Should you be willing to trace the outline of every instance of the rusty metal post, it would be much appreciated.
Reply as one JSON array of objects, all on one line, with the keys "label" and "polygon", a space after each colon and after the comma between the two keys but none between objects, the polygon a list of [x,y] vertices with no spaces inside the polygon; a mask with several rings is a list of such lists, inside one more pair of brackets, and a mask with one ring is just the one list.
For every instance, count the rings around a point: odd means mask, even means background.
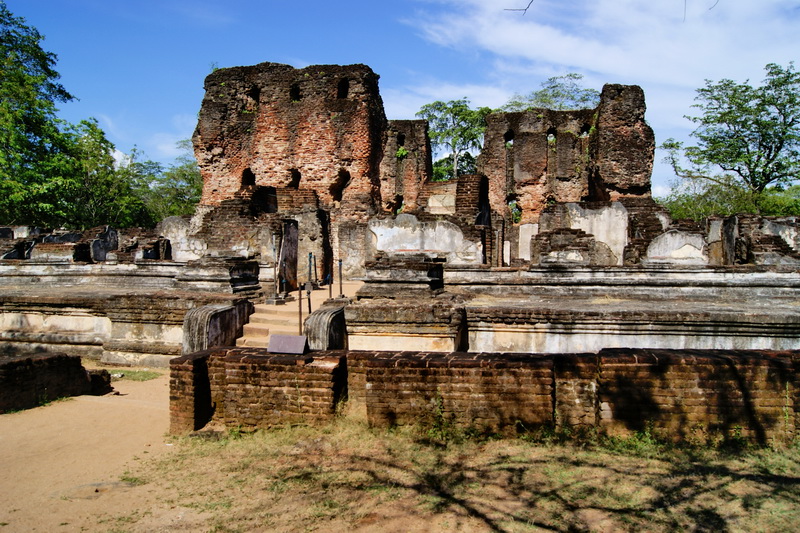
[{"label": "rusty metal post", "polygon": [[340,258],[338,262],[339,274],[339,278],[340,298],[344,298],[342,276],[342,261]]},{"label": "rusty metal post", "polygon": [[298,300],[299,308],[298,306],[299,312],[298,317],[299,321],[298,326],[298,335],[302,336],[302,332],[303,320],[302,322],[303,310],[302,306],[303,300],[303,294],[302,287],[298,286]]}]

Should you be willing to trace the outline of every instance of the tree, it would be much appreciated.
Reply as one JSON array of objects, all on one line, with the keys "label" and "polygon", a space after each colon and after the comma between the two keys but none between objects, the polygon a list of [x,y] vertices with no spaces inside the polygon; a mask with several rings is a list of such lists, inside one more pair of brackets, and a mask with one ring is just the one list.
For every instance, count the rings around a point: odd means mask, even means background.
[{"label": "tree", "polygon": [[700,221],[712,215],[752,214],[758,213],[764,216],[783,216],[800,214],[800,185],[794,185],[785,189],[781,187],[769,187],[757,195],[745,190],[724,186],[717,183],[698,180],[685,180],[675,184],[667,197],[655,199],[667,209],[673,219],[689,219]]},{"label": "tree", "polygon": [[[456,176],[453,171],[453,167],[452,154],[438,160],[433,163],[433,176],[432,181],[447,181],[455,178]],[[458,171],[457,175],[477,174],[476,158],[469,152],[465,152],[459,157],[458,164]]]},{"label": "tree", "polygon": [[800,77],[791,62],[785,69],[775,64],[766,65],[767,76],[760,88],[726,79],[715,83],[706,79],[706,87],[697,90],[696,107],[703,111],[700,116],[686,118],[699,125],[691,135],[698,141],[696,146],[688,146],[670,137],[660,147],[668,152],[665,159],[672,167],[677,176],[683,179],[712,183],[734,196],[751,195],[756,212],[762,212],[761,198],[769,187],[785,188],[800,178]]},{"label": "tree", "polygon": [[66,162],[69,138],[60,130],[63,123],[56,118],[56,102],[69,102],[74,98],[58,81],[60,76],[55,70],[56,56],[43,50],[40,44],[44,37],[34,28],[26,25],[24,19],[13,16],[4,2],[0,0],[0,221],[7,223],[26,220],[30,214],[34,223],[44,221],[59,208],[52,203],[53,179],[59,177]]},{"label": "tree", "polygon": [[542,88],[525,96],[516,94],[500,109],[504,111],[524,111],[529,109],[538,108],[557,110],[565,110],[593,108],[599,104],[600,94],[598,90],[582,87],[579,82],[583,79],[583,75],[576,73],[569,73],[564,75],[551,77],[541,84]]},{"label": "tree", "polygon": [[75,170],[59,180],[60,186],[59,197],[64,206],[65,218],[59,225],[83,229],[108,224],[116,227],[151,226],[156,222],[136,188],[136,182],[124,168],[118,168],[114,157],[115,147],[107,138],[95,119],[83,120],[70,130],[73,137],[71,160]]},{"label": "tree", "polygon": [[[55,70],[56,56],[41,49],[42,37],[35,28],[27,26],[22,18],[14,17],[0,0],[0,150],[0,224],[28,224],[49,227],[87,228],[107,224],[118,227],[151,226],[166,216],[190,213],[199,199],[202,182],[194,158],[184,153],[167,171],[157,162],[140,160],[140,153],[135,148],[121,166],[114,159],[115,147],[107,138],[95,119],[84,120],[74,126],[57,118],[56,102],[69,102],[73,97],[58,83],[59,75]],[[183,141],[183,149],[190,146],[189,141]]]},{"label": "tree", "polygon": [[437,101],[423,106],[415,116],[429,121],[429,134],[434,150],[445,148],[449,152],[452,163],[452,175],[456,178],[459,174],[459,161],[461,154],[473,149],[481,149],[485,124],[485,116],[492,111],[488,108],[471,109],[467,98],[447,102]]},{"label": "tree", "polygon": [[161,220],[170,216],[178,216],[192,214],[200,198],[202,190],[202,178],[192,151],[191,140],[178,141],[177,145],[183,152],[170,167],[164,170],[160,164],[149,161],[139,163],[133,159],[129,169],[134,174],[138,192],[156,221]]}]

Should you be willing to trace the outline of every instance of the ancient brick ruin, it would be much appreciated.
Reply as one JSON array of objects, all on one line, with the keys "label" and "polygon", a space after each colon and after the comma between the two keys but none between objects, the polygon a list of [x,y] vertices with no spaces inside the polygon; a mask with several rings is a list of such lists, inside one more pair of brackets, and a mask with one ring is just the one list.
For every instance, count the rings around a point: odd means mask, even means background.
[{"label": "ancient brick ruin", "polygon": [[800,419],[797,414],[799,384],[797,374],[800,352],[745,352],[684,350],[606,349],[596,354],[519,355],[484,353],[331,351],[302,356],[271,356],[246,348],[218,348],[173,359],[171,367],[171,433],[184,434],[202,428],[210,421],[247,431],[290,424],[328,423],[336,414],[346,393],[350,415],[365,418],[375,427],[430,423],[435,416],[441,423],[483,434],[518,434],[542,428],[597,431],[604,434],[626,436],[638,431],[648,431],[675,441],[686,440],[697,444],[744,438],[763,445],[789,442],[796,437]]},{"label": "ancient brick ruin", "polygon": [[[446,182],[432,182],[432,155],[425,120],[386,120],[375,73],[365,65],[292,67],[267,63],[215,71],[208,77],[193,143],[204,182],[202,199],[193,217],[168,217],[153,230],[98,228],[79,234],[7,227],[0,232],[0,351],[10,354],[63,351],[112,362],[172,365],[173,431],[191,430],[211,419],[248,427],[329,419],[345,397],[376,425],[408,422],[433,401],[466,425],[477,421],[493,430],[506,431],[514,418],[528,425],[586,425],[606,431],[636,430],[646,418],[667,432],[691,420],[703,431],[724,433],[738,424],[761,442],[794,434],[797,387],[794,372],[800,341],[800,234],[797,217],[730,216],[697,223],[674,220],[649,197],[655,138],[645,119],[645,97],[639,86],[605,85],[598,108],[573,111],[533,110],[489,115],[477,173]],[[315,353],[289,356],[252,348],[220,348],[237,343],[255,303],[285,300],[288,294],[337,280],[340,266],[345,278],[365,281],[355,299],[333,299],[305,321],[305,333]]]}]

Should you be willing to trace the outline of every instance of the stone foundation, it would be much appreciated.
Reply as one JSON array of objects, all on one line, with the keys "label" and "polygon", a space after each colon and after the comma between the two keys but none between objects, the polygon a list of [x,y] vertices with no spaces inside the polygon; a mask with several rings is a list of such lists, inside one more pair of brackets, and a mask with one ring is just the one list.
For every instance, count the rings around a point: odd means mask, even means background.
[{"label": "stone foundation", "polygon": [[379,427],[424,423],[434,417],[461,428],[510,434],[543,428],[592,429],[608,435],[629,435],[646,430],[665,438],[699,443],[740,437],[762,444],[788,442],[795,437],[798,424],[800,351],[752,351],[608,349],[595,354],[537,354],[327,351],[305,356],[267,355],[265,351],[228,348],[191,354],[171,361],[171,432],[181,434],[200,428],[212,419],[228,426],[252,429],[284,424],[329,422],[335,414],[338,401],[346,395],[350,413],[365,416],[372,426]]}]

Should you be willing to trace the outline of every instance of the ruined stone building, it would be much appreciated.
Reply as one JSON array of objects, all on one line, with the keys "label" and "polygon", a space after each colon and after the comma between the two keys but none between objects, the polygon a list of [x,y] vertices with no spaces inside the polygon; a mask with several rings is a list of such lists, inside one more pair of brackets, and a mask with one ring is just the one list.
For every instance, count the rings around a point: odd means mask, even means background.
[{"label": "ruined stone building", "polygon": [[[448,412],[495,427],[550,423],[636,430],[648,416],[672,432],[687,416],[719,430],[743,424],[762,440],[768,435],[793,436],[800,419],[780,425],[780,408],[794,416],[800,397],[795,369],[800,363],[800,235],[797,217],[730,216],[697,223],[673,220],[649,197],[655,138],[645,119],[644,93],[638,86],[605,85],[597,108],[573,111],[536,110],[489,114],[477,173],[446,182],[431,182],[431,150],[425,120],[386,120],[375,74],[367,65],[293,67],[267,63],[219,70],[208,76],[193,145],[204,181],[202,199],[193,217],[168,217],[153,230],[97,228],[84,232],[47,232],[32,228],[0,228],[0,355],[61,351],[115,363],[173,365],[173,430],[195,429],[211,418],[252,428],[297,418],[331,416],[344,393],[377,424],[413,420],[435,392]],[[304,330],[314,350],[350,349],[293,359],[253,349],[218,348],[235,344],[253,310],[253,304],[307,285],[339,279],[339,262],[345,277],[365,281],[355,300],[333,299],[307,319]],[[286,404],[302,385],[308,405]],[[751,381],[757,398],[769,398],[769,406],[749,404]],[[228,374],[252,376],[246,388]],[[294,387],[274,380],[291,372]]]},{"label": "ruined stone building", "polygon": [[[431,183],[431,154],[425,121],[386,121],[375,75],[367,66],[313,66],[302,69],[267,62],[260,65],[220,70],[209,76],[194,141],[196,154],[204,180],[204,193],[195,224],[214,228],[214,233],[225,237],[224,244],[199,229],[195,253],[237,253],[280,263],[284,277],[295,283],[296,261],[312,252],[321,265],[317,276],[325,280],[337,260],[343,259],[348,276],[363,276],[363,265],[378,253],[404,250],[446,256],[450,263],[503,266],[517,259],[530,259],[529,238],[538,233],[539,220],[545,208],[567,202],[608,202],[623,199],[648,200],[654,145],[654,135],[644,119],[644,95],[639,87],[606,85],[598,109],[567,112],[544,110],[519,113],[499,113],[488,116],[484,150],[479,160],[481,175],[461,177],[456,183]],[[231,213],[240,213],[236,229],[226,235],[218,219],[231,217]],[[615,264],[622,264],[622,250],[616,250]],[[177,229],[166,227],[165,235],[174,236]],[[249,225],[251,230],[243,234],[240,227]],[[398,212],[412,217],[394,218]]]}]

